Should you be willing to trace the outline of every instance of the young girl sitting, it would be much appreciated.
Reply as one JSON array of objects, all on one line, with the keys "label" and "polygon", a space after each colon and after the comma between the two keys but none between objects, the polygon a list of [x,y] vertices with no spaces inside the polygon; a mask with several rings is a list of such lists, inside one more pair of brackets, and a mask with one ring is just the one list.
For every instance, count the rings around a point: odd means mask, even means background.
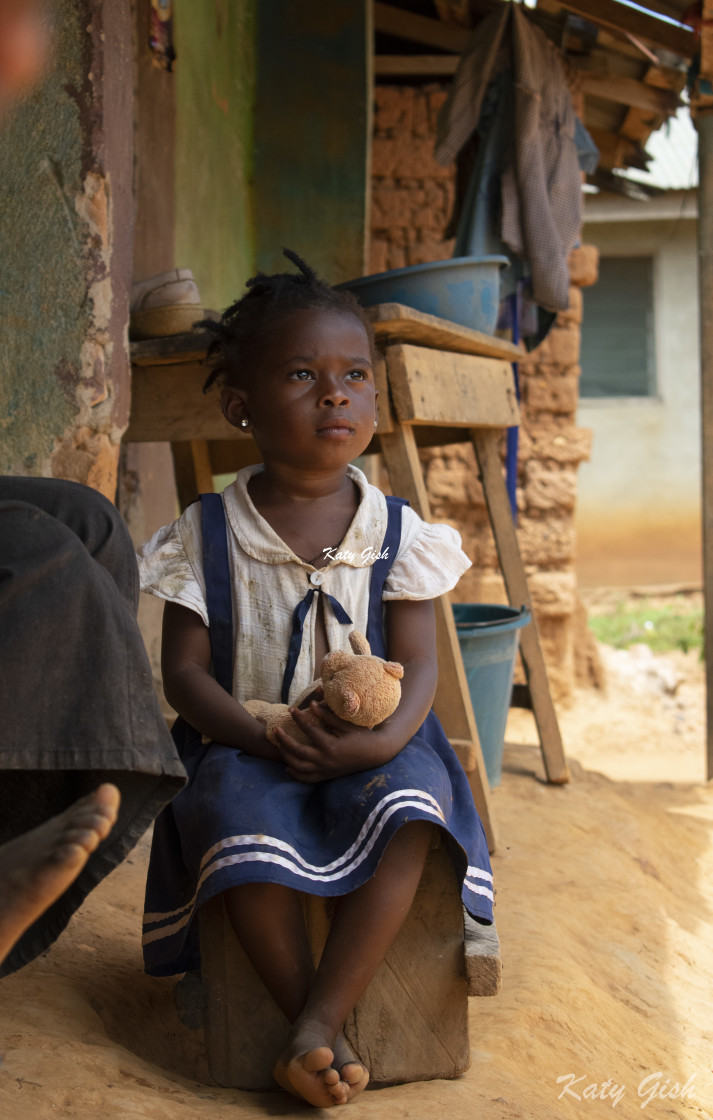
[{"label": "young girl sitting", "polygon": [[[191,779],[156,823],[149,875],[144,932],[146,968],[159,976],[199,967],[196,911],[207,899],[222,892],[231,924],[254,969],[294,1027],[286,1051],[275,1055],[274,1075],[279,1085],[321,1108],[348,1102],[365,1087],[369,1074],[342,1034],[344,1024],[388,950],[408,911],[418,885],[434,828],[446,830],[466,909],[479,921],[492,921],[493,886],[485,837],[463,772],[431,708],[437,680],[433,599],[451,589],[469,565],[454,528],[427,524],[397,499],[387,499],[350,463],[367,449],[377,423],[373,336],[368,320],[353,296],[324,284],[296,255],[286,252],[300,273],[256,277],[219,321],[201,324],[214,335],[209,350],[226,420],[254,437],[264,464],[243,469],[222,497],[194,504],[141,548],[142,589],[165,599],[162,663],[165,694],[181,717],[182,756]],[[311,705],[322,725],[310,726],[301,710],[291,709],[294,720],[310,737],[306,746],[280,731],[276,747],[242,705],[249,699],[290,702],[319,674],[322,657],[331,649],[348,649],[352,629],[366,633],[373,653],[404,664],[401,701],[393,716],[372,730],[348,724],[315,700]],[[315,971],[304,924],[299,891],[339,898],[325,950]]]}]

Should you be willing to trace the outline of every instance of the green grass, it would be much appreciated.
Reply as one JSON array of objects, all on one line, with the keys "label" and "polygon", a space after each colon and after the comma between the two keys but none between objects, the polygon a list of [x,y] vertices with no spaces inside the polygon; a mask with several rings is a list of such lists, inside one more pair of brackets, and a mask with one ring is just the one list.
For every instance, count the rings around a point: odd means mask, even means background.
[{"label": "green grass", "polygon": [[634,605],[630,603],[620,603],[609,613],[590,616],[588,625],[599,641],[618,648],[626,648],[635,643],[644,643],[657,653],[679,649],[685,652],[698,649],[703,653],[703,613],[700,608],[677,602],[662,606],[654,606],[644,600]]}]

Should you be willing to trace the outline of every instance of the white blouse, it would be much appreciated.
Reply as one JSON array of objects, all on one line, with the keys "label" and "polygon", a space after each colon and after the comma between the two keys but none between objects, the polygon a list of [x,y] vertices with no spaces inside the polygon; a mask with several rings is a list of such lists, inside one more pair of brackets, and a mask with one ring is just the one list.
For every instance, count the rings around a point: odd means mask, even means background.
[{"label": "white blouse", "polygon": [[[346,469],[363,495],[353,521],[330,562],[318,569],[296,556],[256,509],[247,491],[248,479],[263,466],[253,465],[242,469],[223,495],[228,525],[228,551],[232,574],[233,620],[235,645],[233,695],[240,703],[252,698],[279,702],[295,608],[312,586],[336,598],[353,621],[353,627],[339,623],[329,603],[325,602],[324,619],[329,649],[349,649],[348,634],[353,628],[366,634],[371,566],[379,556],[387,525],[387,505],[384,495],[353,465]],[[403,507],[401,541],[384,586],[383,600],[427,600],[451,590],[472,563],[462,551],[460,533],[446,524],[427,524],[408,506]],[[137,551],[142,590],[195,611],[208,624],[202,557],[201,505],[195,502],[174,522],[160,530]],[[316,594],[304,623],[302,644],[290,690],[291,701],[313,680],[317,611]]]}]

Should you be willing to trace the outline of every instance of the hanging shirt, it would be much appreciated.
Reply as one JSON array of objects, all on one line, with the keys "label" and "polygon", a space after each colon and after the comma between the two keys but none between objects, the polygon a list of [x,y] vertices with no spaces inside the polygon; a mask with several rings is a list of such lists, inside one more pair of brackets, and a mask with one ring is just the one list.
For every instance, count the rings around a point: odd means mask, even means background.
[{"label": "hanging shirt", "polygon": [[505,120],[508,154],[500,176],[502,211],[501,237],[511,251],[527,260],[535,302],[552,313],[567,309],[569,302],[569,253],[580,237],[582,218],[582,182],[575,139],[576,119],[560,52],[515,4],[510,2],[477,25],[463,55],[448,97],[439,115],[435,156],[443,166],[454,160],[479,125],[486,94],[492,81],[507,68],[513,92],[513,121]]}]

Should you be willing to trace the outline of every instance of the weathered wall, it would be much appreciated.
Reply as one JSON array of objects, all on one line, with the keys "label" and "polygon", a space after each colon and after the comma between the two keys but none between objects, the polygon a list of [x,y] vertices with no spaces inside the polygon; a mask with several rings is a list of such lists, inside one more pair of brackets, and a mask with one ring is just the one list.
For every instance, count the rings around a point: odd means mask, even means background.
[{"label": "weathered wall", "polygon": [[655,390],[649,398],[580,399],[578,417],[593,433],[592,459],[581,472],[577,510],[578,576],[583,586],[700,583],[701,577],[700,476],[700,379],[696,223],[690,209],[684,218],[685,197],[659,198],[652,203],[630,203],[612,196],[587,209],[592,219],[585,227],[585,236],[606,256],[650,255],[654,261],[654,294]]},{"label": "weathered wall", "polygon": [[[575,545],[574,515],[578,465],[590,455],[590,433],[576,427],[579,368],[579,346],[582,299],[579,288],[596,280],[597,252],[586,246],[573,252],[570,263],[572,282],[569,311],[561,313],[543,344],[520,364],[522,407],[518,463],[518,534],[554,696],[563,702],[570,698],[577,673],[577,647],[581,632],[574,567]],[[454,168],[441,168],[432,156],[436,114],[445,94],[437,87],[406,88],[393,86],[376,89],[371,264],[373,271],[451,256],[452,242],[442,240],[452,203]],[[453,597],[460,601],[507,602],[472,447],[466,443],[422,452],[434,517],[458,526],[474,567],[462,578]]]},{"label": "weathered wall", "polygon": [[131,246],[131,108],[132,80],[129,0],[53,0],[54,60],[41,88],[16,110],[0,134],[0,301],[4,340],[0,355],[0,468],[1,472],[66,477],[94,486],[114,498],[119,438],[128,418],[129,387],[126,333]]},{"label": "weathered wall", "polygon": [[255,0],[212,0],[211,4],[180,0],[175,5],[176,92],[175,97],[175,266],[192,268],[205,307],[222,309],[235,299],[254,270],[254,231],[251,193],[255,67]]}]

